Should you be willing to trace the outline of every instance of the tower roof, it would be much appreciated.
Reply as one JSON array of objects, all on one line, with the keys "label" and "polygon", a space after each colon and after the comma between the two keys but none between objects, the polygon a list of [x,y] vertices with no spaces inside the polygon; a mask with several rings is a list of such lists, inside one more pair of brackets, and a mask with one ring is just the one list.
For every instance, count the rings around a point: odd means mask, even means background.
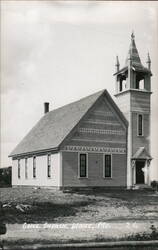
[{"label": "tower roof", "polygon": [[142,63],[141,62],[137,48],[136,49],[135,38],[134,34],[132,31],[131,37],[131,41],[127,57],[125,62],[125,66],[128,66],[128,60],[131,60],[132,65],[134,66],[143,67]]},{"label": "tower roof", "polygon": [[[116,75],[122,72],[124,72],[128,70],[129,62],[130,60],[130,66],[131,66],[133,70],[137,70],[137,71],[146,73],[150,73],[151,76],[152,74],[150,69],[151,61],[149,55],[148,56],[147,60],[148,68],[143,66],[143,64],[141,62],[137,48],[136,49],[135,38],[134,34],[132,31],[131,37],[131,41],[128,53],[126,58],[125,65],[125,66],[117,71],[114,75]],[[117,66],[116,64],[115,66]]]}]

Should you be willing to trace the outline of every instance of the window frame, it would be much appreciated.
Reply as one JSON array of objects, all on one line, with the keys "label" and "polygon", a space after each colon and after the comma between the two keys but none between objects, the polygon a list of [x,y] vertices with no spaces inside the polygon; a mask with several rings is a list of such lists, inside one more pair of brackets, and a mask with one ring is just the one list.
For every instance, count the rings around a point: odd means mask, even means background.
[{"label": "window frame", "polygon": [[[139,137],[144,136],[144,118],[143,114],[139,113],[137,115],[137,136],[141,136]],[[141,130],[142,134],[139,134],[139,119],[140,115],[142,118],[142,123]]]},{"label": "window frame", "polygon": [[[51,178],[52,176],[52,172],[51,169],[52,171],[51,166],[51,154],[47,154],[47,178]],[[50,171],[50,176],[49,174]],[[49,165],[49,163],[50,163],[50,164]]]},{"label": "window frame", "polygon": [[25,158],[25,179],[28,179],[28,158]]},{"label": "window frame", "polygon": [[[85,179],[83,178],[88,178],[88,153],[86,152],[79,152],[78,155],[78,178]],[[80,155],[86,155],[86,176],[81,176],[80,173],[81,173],[80,168]]]},{"label": "window frame", "polygon": [[22,178],[21,177],[21,166],[20,159],[18,159],[18,179]]},{"label": "window frame", "polygon": [[[106,179],[112,179],[112,171],[113,163],[112,165],[113,162],[112,157],[113,159],[112,154],[105,154],[107,153],[103,154],[103,178]],[[111,170],[110,173],[111,171],[111,176],[105,176],[105,158],[106,156],[110,156],[111,160]]]},{"label": "window frame", "polygon": [[37,177],[36,168],[36,156],[33,156],[33,178],[35,179]]}]

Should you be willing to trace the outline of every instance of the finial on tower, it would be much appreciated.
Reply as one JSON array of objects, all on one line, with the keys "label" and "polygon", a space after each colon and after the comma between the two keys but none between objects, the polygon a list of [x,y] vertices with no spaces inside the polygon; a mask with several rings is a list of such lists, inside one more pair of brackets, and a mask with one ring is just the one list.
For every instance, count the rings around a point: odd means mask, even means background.
[{"label": "finial on tower", "polygon": [[134,31],[132,31],[131,36],[131,40],[134,40],[135,38]]},{"label": "finial on tower", "polygon": [[148,51],[147,57],[147,61],[146,61],[148,69],[150,70],[151,68],[151,61],[150,56]]},{"label": "finial on tower", "polygon": [[116,68],[116,72],[120,71],[119,70],[120,65],[118,56],[116,56],[116,62],[115,66]]}]

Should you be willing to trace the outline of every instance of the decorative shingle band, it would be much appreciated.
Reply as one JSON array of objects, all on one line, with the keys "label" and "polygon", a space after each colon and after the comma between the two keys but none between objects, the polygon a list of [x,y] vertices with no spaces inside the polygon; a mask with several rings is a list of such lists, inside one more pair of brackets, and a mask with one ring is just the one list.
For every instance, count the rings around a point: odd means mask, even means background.
[{"label": "decorative shingle band", "polygon": [[117,144],[125,144],[126,142],[125,138],[124,140],[112,141],[108,141],[104,139],[102,140],[103,139],[98,139],[84,138],[73,138],[70,140],[77,141],[86,141],[87,143],[87,141],[99,143],[110,143],[114,144],[112,143]]},{"label": "decorative shingle band", "polygon": [[126,152],[126,148],[113,148],[101,147],[97,147],[81,146],[65,146],[64,149],[64,151],[77,151],[90,152],[109,153],[121,154],[125,154]]},{"label": "decorative shingle band", "polygon": [[120,126],[120,123],[119,123],[115,121],[110,122],[106,121],[99,120],[95,119],[96,120],[90,119],[88,119],[84,121],[84,123],[97,124],[109,125]]},{"label": "decorative shingle band", "polygon": [[105,116],[104,117],[110,116],[112,117],[115,115],[113,113],[109,111],[104,111],[106,112],[102,111],[101,111],[97,110],[99,111],[94,111],[93,114]]},{"label": "decorative shingle band", "polygon": [[81,128],[80,127],[79,132],[84,133],[100,134],[108,134],[121,135],[125,135],[125,132],[120,130],[110,130],[96,129],[85,128]]}]

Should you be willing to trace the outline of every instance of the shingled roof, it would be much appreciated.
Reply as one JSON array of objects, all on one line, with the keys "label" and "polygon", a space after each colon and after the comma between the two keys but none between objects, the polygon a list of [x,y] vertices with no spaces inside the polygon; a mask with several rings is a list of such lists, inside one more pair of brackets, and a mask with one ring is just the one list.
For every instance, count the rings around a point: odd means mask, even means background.
[{"label": "shingled roof", "polygon": [[60,144],[73,128],[80,120],[83,116],[98,98],[105,91],[103,90],[77,101],[64,106],[49,112],[44,115],[39,121],[10,154],[10,156],[18,155],[33,152],[44,150],[57,148]]},{"label": "shingled roof", "polygon": [[113,104],[122,117],[122,118],[126,123],[126,120],[106,90],[103,90],[98,92],[62,107],[49,112],[44,115],[39,121],[10,154],[9,157],[21,155],[25,155],[29,153],[33,153],[50,150],[58,150],[58,148],[63,141],[71,131],[78,123],[81,119],[98,99],[101,95],[106,94]]}]

